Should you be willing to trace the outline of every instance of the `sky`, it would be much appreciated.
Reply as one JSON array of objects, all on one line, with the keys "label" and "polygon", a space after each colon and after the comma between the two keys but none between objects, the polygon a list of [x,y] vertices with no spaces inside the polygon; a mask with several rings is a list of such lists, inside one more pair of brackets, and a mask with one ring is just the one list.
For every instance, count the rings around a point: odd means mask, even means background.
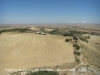
[{"label": "sky", "polygon": [[0,24],[29,24],[44,23],[42,24],[49,23],[87,23],[100,24],[100,0],[0,0]]}]

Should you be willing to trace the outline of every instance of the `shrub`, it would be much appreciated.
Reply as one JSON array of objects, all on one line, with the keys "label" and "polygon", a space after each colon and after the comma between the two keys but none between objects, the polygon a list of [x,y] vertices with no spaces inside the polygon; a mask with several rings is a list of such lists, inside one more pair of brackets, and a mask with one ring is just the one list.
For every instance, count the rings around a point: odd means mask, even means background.
[{"label": "shrub", "polygon": [[71,33],[64,33],[63,36],[73,36],[73,34]]},{"label": "shrub", "polygon": [[83,41],[84,43],[84,41],[88,43],[88,40],[87,39],[83,37],[79,37],[79,39]]},{"label": "shrub", "polygon": [[65,42],[69,42],[71,40],[67,38],[65,41]]},{"label": "shrub", "polygon": [[75,54],[75,60],[77,63],[81,63],[80,62],[79,56]]},{"label": "shrub", "polygon": [[75,47],[78,51],[80,48],[80,46],[76,44],[74,44],[73,47]]},{"label": "shrub", "polygon": [[25,75],[60,75],[56,72],[50,71],[37,71],[39,72],[35,72],[28,74]]},{"label": "shrub", "polygon": [[62,35],[62,33],[59,29],[55,29],[55,30],[50,31],[50,34],[57,35]]},{"label": "shrub", "polygon": [[0,30],[0,35],[2,33]]},{"label": "shrub", "polygon": [[79,63],[80,61],[80,59],[76,59],[75,61]]},{"label": "shrub", "polygon": [[88,38],[90,38],[89,34],[87,37]]},{"label": "shrub", "polygon": [[74,54],[80,55],[80,52],[76,51],[74,51]]}]

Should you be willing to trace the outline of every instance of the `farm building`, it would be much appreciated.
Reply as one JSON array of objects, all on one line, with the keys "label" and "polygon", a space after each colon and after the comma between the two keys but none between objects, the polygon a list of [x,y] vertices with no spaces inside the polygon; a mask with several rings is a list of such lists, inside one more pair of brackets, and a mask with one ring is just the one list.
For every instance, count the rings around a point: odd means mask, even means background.
[{"label": "farm building", "polygon": [[39,34],[46,35],[46,33],[40,32],[35,32],[35,34]]},{"label": "farm building", "polygon": [[41,32],[35,32],[35,34],[41,34]]}]

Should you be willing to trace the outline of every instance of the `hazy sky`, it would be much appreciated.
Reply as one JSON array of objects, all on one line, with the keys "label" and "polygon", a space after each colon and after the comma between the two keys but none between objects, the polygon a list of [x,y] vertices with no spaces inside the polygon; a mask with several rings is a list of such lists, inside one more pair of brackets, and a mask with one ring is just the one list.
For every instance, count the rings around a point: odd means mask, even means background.
[{"label": "hazy sky", "polygon": [[99,23],[100,25],[100,0],[0,0],[0,24],[26,24],[43,23]]}]

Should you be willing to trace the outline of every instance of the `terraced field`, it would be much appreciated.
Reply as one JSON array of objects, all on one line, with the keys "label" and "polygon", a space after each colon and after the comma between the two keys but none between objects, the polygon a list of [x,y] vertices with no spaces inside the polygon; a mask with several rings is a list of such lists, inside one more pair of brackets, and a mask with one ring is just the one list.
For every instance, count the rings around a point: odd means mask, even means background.
[{"label": "terraced field", "polygon": [[72,44],[65,42],[64,42],[66,38],[67,37],[52,35],[43,35],[28,33],[18,34],[4,33],[0,35],[0,75],[3,75],[9,72],[5,71],[5,68],[15,68],[13,69],[22,68],[30,68],[39,67],[52,66],[61,65],[59,64],[74,62],[74,60],[73,49]]}]

